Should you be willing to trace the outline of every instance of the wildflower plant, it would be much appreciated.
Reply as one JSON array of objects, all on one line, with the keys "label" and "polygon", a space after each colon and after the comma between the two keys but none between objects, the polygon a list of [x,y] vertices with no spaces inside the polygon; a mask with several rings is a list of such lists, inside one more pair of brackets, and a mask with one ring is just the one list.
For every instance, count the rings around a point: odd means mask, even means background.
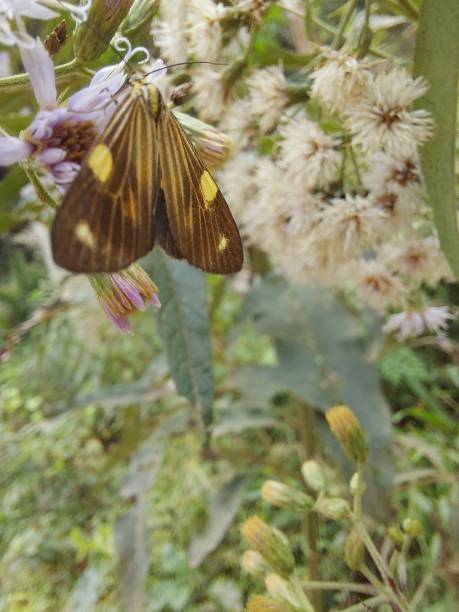
[{"label": "wildflower plant", "polygon": [[[285,612],[382,609],[408,611],[450,604],[457,590],[457,434],[458,346],[455,278],[459,273],[459,241],[455,195],[454,142],[457,102],[457,0],[0,0],[0,251],[8,269],[0,273],[0,325],[6,328],[0,352],[0,445],[3,449],[0,571],[8,586],[0,608],[70,609],[83,598],[116,611],[123,596],[126,609]],[[230,279],[207,275],[157,249],[143,260],[111,274],[69,275],[55,266],[48,233],[61,202],[129,87],[138,76],[153,81],[220,187],[236,220],[245,245],[244,269]],[[64,19],[67,32],[51,56],[44,41]],[[200,191],[214,190],[208,181]],[[254,509],[259,491],[263,502]]]}]

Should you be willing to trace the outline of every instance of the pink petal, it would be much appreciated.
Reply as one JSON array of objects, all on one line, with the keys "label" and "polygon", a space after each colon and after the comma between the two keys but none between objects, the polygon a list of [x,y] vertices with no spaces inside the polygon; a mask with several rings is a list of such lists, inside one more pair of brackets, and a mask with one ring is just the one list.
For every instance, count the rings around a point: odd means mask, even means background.
[{"label": "pink petal", "polygon": [[20,47],[20,52],[22,61],[30,77],[33,86],[35,97],[41,109],[51,109],[56,107],[57,103],[57,95],[53,63],[41,40],[37,37],[34,47],[30,49],[28,48]]},{"label": "pink petal", "polygon": [[156,307],[159,308],[161,308],[161,303],[160,301],[157,293],[154,293],[150,299],[150,303]]},{"label": "pink petal", "polygon": [[33,151],[33,146],[21,139],[13,137],[0,137],[0,166],[9,166],[29,156]]}]

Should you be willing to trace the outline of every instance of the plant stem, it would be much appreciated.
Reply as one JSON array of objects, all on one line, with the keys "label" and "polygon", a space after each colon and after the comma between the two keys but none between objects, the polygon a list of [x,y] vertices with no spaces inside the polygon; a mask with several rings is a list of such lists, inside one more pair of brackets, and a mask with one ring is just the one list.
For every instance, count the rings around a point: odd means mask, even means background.
[{"label": "plant stem", "polygon": [[302,583],[305,590],[337,590],[374,595],[376,590],[373,586],[364,584],[356,583],[321,581],[318,582],[314,581],[306,581]]},{"label": "plant stem", "polygon": [[[30,79],[28,73],[21,73],[21,74],[10,76],[0,78],[0,90],[3,91],[13,90],[14,91],[22,89],[30,85]],[[58,79],[63,76],[74,75],[79,72],[80,66],[75,57],[74,59],[67,63],[56,66],[55,69],[56,78]]]},{"label": "plant stem", "polygon": [[343,16],[340,23],[339,28],[332,45],[332,48],[336,50],[340,49],[344,41],[344,32],[358,4],[358,0],[350,0],[349,6],[347,10]]},{"label": "plant stem", "polygon": [[418,19],[419,15],[418,9],[415,6],[411,1],[412,0],[398,0],[398,3],[406,16],[411,19],[416,20]]},{"label": "plant stem", "polygon": [[353,521],[354,526],[362,539],[367,550],[376,566],[385,586],[391,593],[391,598],[400,608],[404,612],[409,612],[408,602],[400,591],[391,573],[372,540],[362,520],[354,516]]},{"label": "plant stem", "polygon": [[352,162],[355,173],[359,186],[362,185],[362,181],[360,172],[355,154],[354,150],[352,146],[349,146],[349,149]]},{"label": "plant stem", "polygon": [[357,479],[358,477],[357,488],[354,497],[354,514],[359,520],[362,516],[362,499],[365,488],[364,483],[364,463],[359,463],[357,467]]},{"label": "plant stem", "polygon": [[[303,519],[303,530],[308,552],[308,563],[309,575],[312,580],[316,582],[320,581],[321,575],[320,576],[319,558],[317,548],[317,541],[319,534],[319,521],[317,513],[313,512],[308,512]],[[314,428],[314,416],[312,408],[303,402],[299,402],[298,414],[300,438],[303,451],[303,460],[312,459],[315,451]],[[318,612],[323,612],[323,605],[321,593],[317,590],[312,593],[311,597],[315,610]]]},{"label": "plant stem", "polygon": [[376,609],[375,606],[377,606],[388,601],[386,597],[382,595],[379,595],[374,597],[367,599],[360,603],[346,608],[342,608],[341,612],[358,612]]}]

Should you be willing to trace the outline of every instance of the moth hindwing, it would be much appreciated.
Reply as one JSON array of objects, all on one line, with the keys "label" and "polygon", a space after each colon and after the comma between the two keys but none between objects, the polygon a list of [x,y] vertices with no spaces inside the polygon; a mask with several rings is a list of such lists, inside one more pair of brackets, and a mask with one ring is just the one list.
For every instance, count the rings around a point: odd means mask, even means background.
[{"label": "moth hindwing", "polygon": [[80,172],[70,186],[56,215],[51,234],[53,255],[57,264],[73,272],[93,273],[117,271],[126,267],[150,251],[157,242],[170,256],[186,259],[191,264],[208,272],[226,274],[240,270],[243,262],[242,244],[238,230],[224,197],[173,113],[166,107],[156,85],[135,81],[118,97],[119,103],[106,128],[96,140],[82,163]]}]

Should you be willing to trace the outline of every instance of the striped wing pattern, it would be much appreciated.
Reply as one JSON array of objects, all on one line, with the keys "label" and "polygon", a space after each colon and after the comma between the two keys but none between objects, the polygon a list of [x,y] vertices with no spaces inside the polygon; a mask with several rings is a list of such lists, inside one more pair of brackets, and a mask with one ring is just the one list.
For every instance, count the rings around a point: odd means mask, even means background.
[{"label": "striped wing pattern", "polygon": [[195,266],[209,273],[228,274],[240,271],[243,261],[242,244],[236,224],[225,200],[178,121],[169,109],[164,107],[159,118],[158,129],[161,175],[161,186],[164,192],[168,222],[176,247],[185,259]]},{"label": "striped wing pattern", "polygon": [[[155,239],[154,211],[159,193],[159,163],[156,123],[141,95],[132,94],[137,98],[133,101],[130,94],[123,100],[104,131],[94,144],[83,164],[79,174],[68,190],[54,220],[51,236],[53,255],[57,264],[73,272],[93,273],[118,271],[143,256],[153,248]],[[101,165],[103,172],[91,161],[91,151],[103,151],[105,165]]]}]

